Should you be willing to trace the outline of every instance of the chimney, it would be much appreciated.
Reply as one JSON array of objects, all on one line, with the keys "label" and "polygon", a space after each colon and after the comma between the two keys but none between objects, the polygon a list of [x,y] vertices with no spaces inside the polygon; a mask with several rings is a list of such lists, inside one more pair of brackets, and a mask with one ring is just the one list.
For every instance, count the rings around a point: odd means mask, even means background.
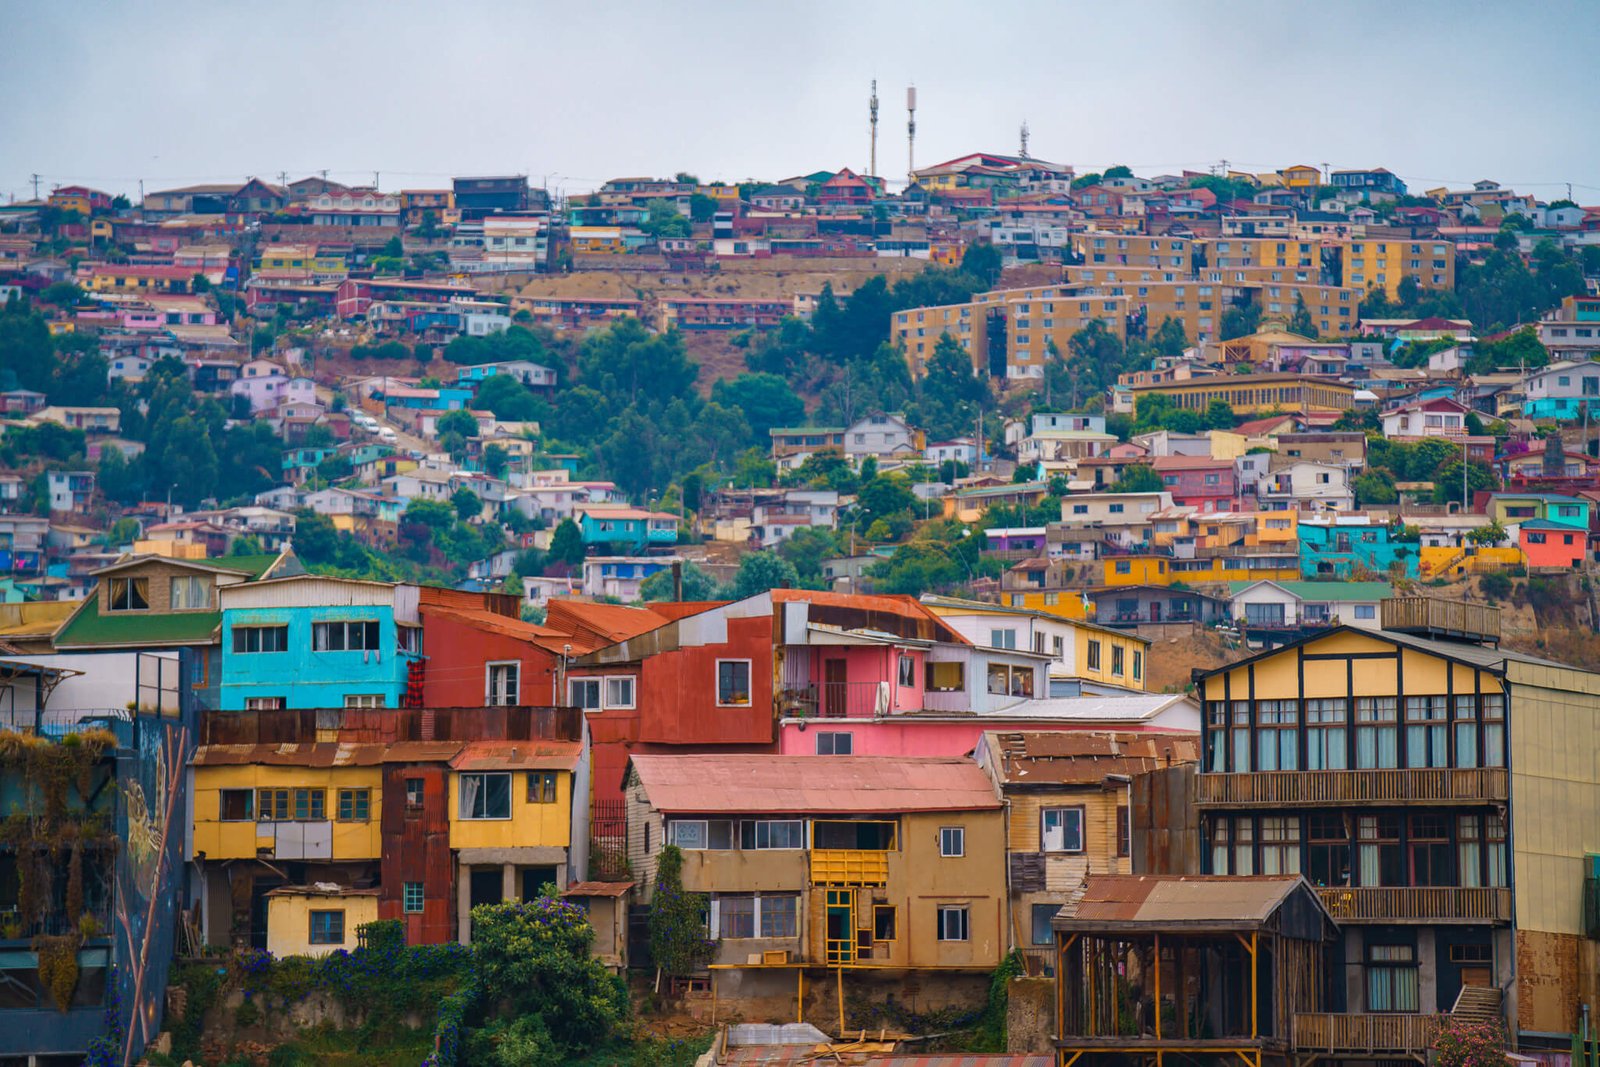
[{"label": "chimney", "polygon": [[681,560],[676,560],[671,563],[673,596],[674,602],[681,602],[683,598],[683,565]]}]

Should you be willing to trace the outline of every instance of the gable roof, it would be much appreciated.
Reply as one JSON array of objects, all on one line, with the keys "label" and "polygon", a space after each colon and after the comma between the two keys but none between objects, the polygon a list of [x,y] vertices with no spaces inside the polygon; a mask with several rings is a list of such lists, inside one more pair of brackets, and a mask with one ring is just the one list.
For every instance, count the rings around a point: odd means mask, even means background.
[{"label": "gable roof", "polygon": [[1379,601],[1390,598],[1394,595],[1393,587],[1388,582],[1358,582],[1280,581],[1263,579],[1256,581],[1233,581],[1229,583],[1230,596],[1236,596],[1248,589],[1258,585],[1270,585],[1281,589],[1299,600],[1317,602],[1358,602]]},{"label": "gable roof", "polygon": [[1331,928],[1333,920],[1301,875],[1236,876],[1090,875],[1074,916],[1057,918],[1053,925],[1058,929],[1087,929],[1126,924],[1174,925],[1214,930],[1250,930],[1262,925],[1297,892],[1302,891]]},{"label": "gable roof", "polygon": [[1099,785],[1110,775],[1133,776],[1176,764],[1196,762],[1199,758],[1198,739],[1192,734],[1125,733],[1041,730],[1037,731],[987,731],[984,745],[999,761],[992,771],[1002,784],[1019,788],[1067,785]]},{"label": "gable roof", "polygon": [[799,815],[816,814],[876,814],[999,809],[1001,803],[988,776],[974,763],[967,759],[864,756],[843,757],[766,754],[669,755],[635,754],[630,761],[630,774],[637,776],[654,808],[665,813],[734,814],[765,812]]}]

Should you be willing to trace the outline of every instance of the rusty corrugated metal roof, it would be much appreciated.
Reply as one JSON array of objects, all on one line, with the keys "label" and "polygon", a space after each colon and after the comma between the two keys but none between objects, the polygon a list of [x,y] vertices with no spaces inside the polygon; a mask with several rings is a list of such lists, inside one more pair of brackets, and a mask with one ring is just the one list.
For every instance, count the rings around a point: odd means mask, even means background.
[{"label": "rusty corrugated metal roof", "polygon": [[991,731],[988,735],[989,748],[1000,756],[999,777],[1003,784],[1019,786],[1099,784],[1109,775],[1135,776],[1166,767],[1198,761],[1198,739],[1191,734],[1065,731]]},{"label": "rusty corrugated metal roof", "polygon": [[450,761],[452,768],[461,771],[525,770],[531,769],[574,770],[583,751],[581,742],[539,741],[478,741],[465,744],[459,754]]},{"label": "rusty corrugated metal roof", "polygon": [[630,762],[656,810],[675,813],[888,814],[911,811],[950,811],[999,808],[1000,802],[988,777],[973,761],[957,758],[782,755],[778,754],[652,755],[635,755]]},{"label": "rusty corrugated metal roof", "polygon": [[402,741],[384,745],[383,763],[408,763],[449,762],[460,750],[465,743],[458,741]]},{"label": "rusty corrugated metal roof", "polygon": [[636,884],[632,882],[613,882],[585,881],[570,885],[561,895],[568,897],[622,897]]},{"label": "rusty corrugated metal roof", "polygon": [[1212,924],[1220,928],[1261,926],[1303,881],[1300,875],[1230,876],[1093,875],[1087,879],[1085,891],[1073,918],[1056,920],[1069,928],[1093,927],[1096,923],[1180,923],[1192,925]]},{"label": "rusty corrugated metal roof", "polygon": [[257,765],[323,767],[353,766],[376,766],[383,763],[385,745],[373,743],[313,742],[309,743],[257,744],[211,744],[198,747],[191,761],[193,766],[234,766]]}]

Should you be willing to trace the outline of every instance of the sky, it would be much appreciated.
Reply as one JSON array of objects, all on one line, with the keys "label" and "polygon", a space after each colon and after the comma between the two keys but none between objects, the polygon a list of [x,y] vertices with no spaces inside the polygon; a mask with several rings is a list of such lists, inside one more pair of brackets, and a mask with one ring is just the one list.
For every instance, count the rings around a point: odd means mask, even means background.
[{"label": "sky", "polygon": [[315,173],[389,189],[443,187],[452,175],[518,173],[566,194],[591,190],[610,177],[690,172],[705,180],[778,179],[822,169],[868,169],[867,98],[874,78],[881,102],[877,170],[895,181],[907,172],[905,87],[918,91],[916,165],[925,166],[977,150],[1015,152],[1026,120],[1032,156],[1089,171],[1122,162],[1144,175],[1229,167],[1264,172],[1299,163],[1343,169],[1386,166],[1419,190],[1489,178],[1540,197],[1600,204],[1600,120],[1592,74],[1600,46],[1600,1],[1544,0],[1537,5],[1486,0],[1137,0],[1121,3],[1030,0],[682,3],[678,0],[535,3],[282,0],[269,4],[0,0],[0,201],[68,183],[130,194],[201,182]]}]

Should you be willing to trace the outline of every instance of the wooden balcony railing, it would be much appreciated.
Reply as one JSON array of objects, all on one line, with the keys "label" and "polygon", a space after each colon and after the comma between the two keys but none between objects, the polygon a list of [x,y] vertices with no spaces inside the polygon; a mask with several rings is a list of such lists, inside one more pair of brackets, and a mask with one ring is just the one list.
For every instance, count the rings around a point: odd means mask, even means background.
[{"label": "wooden balcony railing", "polygon": [[1230,774],[1198,774],[1196,804],[1209,807],[1303,805],[1453,804],[1479,802],[1503,802],[1510,796],[1506,768],[1418,769],[1311,771],[1277,771]]},{"label": "wooden balcony railing", "polygon": [[1421,1054],[1430,1046],[1449,1016],[1434,1014],[1295,1014],[1293,1018],[1293,1044],[1296,1051],[1303,1053],[1319,1052],[1332,1055],[1377,1054]]},{"label": "wooden balcony railing", "polygon": [[1405,921],[1454,922],[1509,922],[1511,918],[1511,894],[1508,888],[1484,887],[1318,887],[1317,892],[1334,919],[1340,922],[1382,922]]},{"label": "wooden balcony railing", "polygon": [[856,886],[861,885],[886,885],[888,869],[888,852],[875,850],[813,849],[811,853],[811,880],[814,885]]}]

